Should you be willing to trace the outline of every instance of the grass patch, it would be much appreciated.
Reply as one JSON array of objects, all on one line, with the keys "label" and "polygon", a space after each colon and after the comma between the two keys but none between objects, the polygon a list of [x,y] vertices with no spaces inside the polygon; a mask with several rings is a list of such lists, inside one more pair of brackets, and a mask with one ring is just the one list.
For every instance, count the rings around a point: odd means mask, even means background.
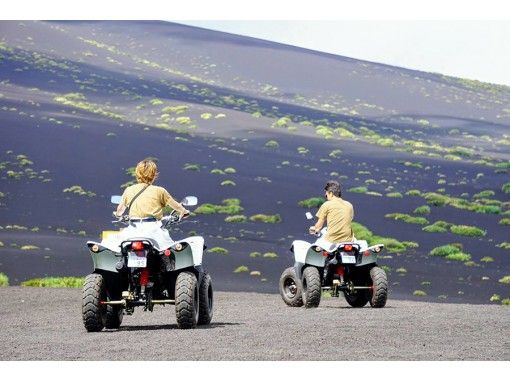
[{"label": "grass patch", "polygon": [[476,202],[471,202],[465,199],[453,197],[446,195],[430,192],[420,195],[424,197],[428,204],[436,206],[441,206],[448,205],[457,208],[475,212],[477,213],[494,214],[500,214],[501,210],[500,206],[496,205],[492,205],[484,204]]},{"label": "grass patch", "polygon": [[261,257],[263,255],[259,252],[252,252],[248,255],[253,258],[257,257]]},{"label": "grass patch", "polygon": [[501,188],[501,191],[506,194],[510,194],[510,182],[506,182],[508,183],[503,184]]},{"label": "grass patch", "polygon": [[298,205],[305,208],[319,208],[325,201],[325,199],[321,197],[312,197],[298,202]]},{"label": "grass patch", "polygon": [[243,223],[247,221],[247,217],[243,215],[233,215],[225,218],[224,221],[230,223]]},{"label": "grass patch", "polygon": [[414,214],[423,215],[429,215],[431,210],[429,206],[428,205],[424,205],[416,208],[413,212]]},{"label": "grass patch", "polygon": [[473,237],[478,236],[484,236],[486,235],[486,231],[481,229],[477,227],[464,225],[452,225],[449,230],[453,233],[464,236],[469,236]]},{"label": "grass patch", "polygon": [[71,193],[83,196],[93,197],[97,195],[96,194],[90,191],[88,191],[84,190],[81,186],[77,185],[75,185],[68,188],[63,189],[63,192],[66,193]]},{"label": "grass patch", "polygon": [[200,214],[226,214],[233,215],[240,214],[240,212],[244,210],[241,206],[240,200],[235,198],[230,198],[222,201],[222,205],[218,205],[207,203],[203,204],[196,209],[195,208],[195,213]]},{"label": "grass patch", "polygon": [[276,258],[279,256],[276,253],[272,252],[267,252],[263,254],[263,257],[266,258]]},{"label": "grass patch", "polygon": [[225,174],[223,170],[215,168],[216,169],[213,169],[209,172],[212,174],[223,175]]},{"label": "grass patch", "polygon": [[234,181],[230,180],[225,180],[220,183],[221,186],[236,186],[236,183]]},{"label": "grass patch", "polygon": [[83,94],[77,93],[69,93],[62,96],[57,96],[53,98],[53,100],[64,105],[76,108],[90,112],[96,114],[110,118],[118,120],[123,120],[124,116],[107,111],[95,104],[87,102],[86,98]]},{"label": "grass patch", "polygon": [[423,297],[423,296],[427,296],[427,293],[425,291],[419,290],[415,290],[413,293],[414,296]]},{"label": "grass patch", "polygon": [[495,246],[497,247],[505,249],[510,249],[510,242],[503,242],[497,245]]},{"label": "grass patch", "polygon": [[2,272],[0,272],[0,287],[4,287],[9,286],[9,280],[7,275],[6,275]]},{"label": "grass patch", "polygon": [[413,189],[408,191],[404,194],[411,196],[421,196],[422,194],[419,190]]},{"label": "grass patch", "polygon": [[171,114],[171,113],[180,114],[188,110],[189,107],[186,105],[179,105],[177,106],[171,106],[165,107],[162,109],[162,113]]},{"label": "grass patch", "polygon": [[449,244],[434,248],[430,253],[431,256],[435,256],[442,257],[446,258],[448,260],[465,262],[470,261],[471,257],[469,254],[462,252],[462,246],[459,244]]},{"label": "grass patch", "polygon": [[184,170],[191,171],[200,171],[200,167],[201,168],[199,164],[196,164],[186,163],[183,168]]},{"label": "grass patch", "polygon": [[231,167],[228,167],[224,169],[224,172],[227,174],[234,174],[236,173],[236,169],[235,169]]},{"label": "grass patch", "polygon": [[30,279],[21,283],[21,286],[28,287],[39,287],[62,288],[79,288],[83,287],[85,279],[84,277],[48,277],[44,278],[38,278]]},{"label": "grass patch", "polygon": [[480,261],[485,263],[489,263],[494,262],[494,259],[492,257],[488,256],[485,256],[481,258]]},{"label": "grass patch", "polygon": [[264,146],[268,148],[272,148],[274,149],[279,148],[279,143],[275,140],[270,140],[266,142]]},{"label": "grass patch", "polygon": [[386,250],[391,253],[398,253],[406,250],[412,248],[416,248],[420,245],[414,242],[402,242],[390,237],[384,237],[375,235],[366,227],[358,223],[352,222],[352,227],[355,238],[359,240],[366,240],[369,246],[376,244],[384,244]]},{"label": "grass patch", "polygon": [[259,214],[257,214],[250,217],[250,221],[268,223],[277,224],[275,223],[280,223],[282,220],[279,214],[271,215]]},{"label": "grass patch", "polygon": [[391,193],[387,193],[386,196],[392,198],[403,198],[403,195],[399,192],[389,192]]},{"label": "grass patch", "polygon": [[329,153],[329,157],[338,158],[342,153],[343,152],[339,149],[336,149],[334,150]]},{"label": "grass patch", "polygon": [[230,252],[226,249],[221,247],[213,247],[207,250],[212,253],[224,254],[225,255],[229,253]]},{"label": "grass patch", "polygon": [[505,284],[510,285],[510,276],[505,276],[497,281],[500,283],[501,283]]},{"label": "grass patch", "polygon": [[22,250],[38,250],[39,248],[38,246],[32,245],[24,245],[19,248]]},{"label": "grass patch", "polygon": [[422,217],[416,217],[411,215],[399,213],[392,213],[390,214],[386,214],[385,217],[411,224],[417,224],[424,225],[429,223],[428,220]]},{"label": "grass patch", "polygon": [[498,224],[505,225],[510,225],[510,218],[505,218],[501,219],[498,223]]},{"label": "grass patch", "polygon": [[368,190],[368,188],[364,186],[360,186],[358,187],[354,187],[347,190],[347,191],[355,193],[366,193]]},{"label": "grass patch", "polygon": [[249,270],[247,266],[241,265],[243,266],[240,266],[235,269],[234,269],[233,273],[239,273],[248,272]]}]

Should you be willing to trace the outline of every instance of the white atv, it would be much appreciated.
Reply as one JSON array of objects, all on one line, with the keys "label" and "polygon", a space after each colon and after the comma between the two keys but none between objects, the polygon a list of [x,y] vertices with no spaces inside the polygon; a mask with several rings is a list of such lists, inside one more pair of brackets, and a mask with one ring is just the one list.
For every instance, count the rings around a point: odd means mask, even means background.
[{"label": "white atv", "polygon": [[[136,306],[143,306],[145,311],[152,311],[155,305],[174,304],[178,328],[193,328],[198,324],[209,324],[213,315],[213,292],[211,276],[202,268],[202,258],[205,247],[203,237],[195,236],[177,241],[172,240],[168,232],[171,226],[178,224],[182,221],[174,212],[158,221],[153,218],[137,219],[126,218],[122,221],[127,227],[118,231],[104,231],[101,242],[88,241],[87,245],[91,253],[94,265],[94,272],[86,277],[83,292],[82,312],[85,328],[90,332],[100,331],[104,328],[112,329],[120,327],[124,313],[131,316]],[[196,206],[197,197],[186,197],[181,203],[185,206]],[[120,201],[120,196],[113,196],[111,202],[117,205]]]},{"label": "white atv", "polygon": [[[287,268],[281,275],[279,283],[279,291],[285,303],[290,306],[295,307],[305,306],[307,308],[318,307],[321,299],[322,291],[330,291],[333,297],[338,297],[341,290],[344,294],[345,298],[351,307],[363,307],[369,302],[372,307],[379,308],[386,306],[388,291],[388,283],[385,271],[376,265],[377,255],[384,247],[383,243],[368,247],[367,241],[361,240],[331,244],[320,238],[326,234],[327,229],[323,228],[321,232],[315,234],[319,239],[313,244],[300,240],[294,241],[291,248],[295,258],[294,267]],[[311,213],[306,213],[307,219],[313,219]]]}]

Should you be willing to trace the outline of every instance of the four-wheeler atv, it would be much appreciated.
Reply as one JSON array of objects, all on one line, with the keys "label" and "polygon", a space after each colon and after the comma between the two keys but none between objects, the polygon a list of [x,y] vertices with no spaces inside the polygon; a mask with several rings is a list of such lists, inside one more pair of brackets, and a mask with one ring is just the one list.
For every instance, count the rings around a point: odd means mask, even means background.
[{"label": "four-wheeler atv", "polygon": [[[82,314],[86,330],[90,332],[100,331],[104,328],[111,329],[119,328],[124,315],[132,315],[136,306],[142,306],[146,310],[152,311],[155,305],[174,304],[178,328],[194,328],[197,324],[202,325],[209,324],[213,314],[213,291],[211,277],[202,267],[202,256],[205,249],[204,239],[198,235],[174,242],[169,238],[168,231],[170,227],[181,222],[180,218],[173,212],[159,221],[152,218],[130,220],[126,217],[123,223],[128,226],[117,233],[108,235],[104,234],[101,243],[91,241],[87,242],[94,264],[94,272],[86,277],[83,289]],[[186,206],[196,206],[197,197],[186,197],[181,203]],[[116,204],[120,202],[120,196],[112,196],[112,203]]]},{"label": "four-wheeler atv", "polygon": [[[384,247],[383,243],[369,247],[365,240],[356,240],[352,242],[343,242],[330,245],[320,238],[328,230],[324,227],[320,233],[315,234],[319,239],[313,244],[300,240],[293,241],[291,249],[295,257],[295,265],[285,270],[280,277],[279,286],[280,294],[287,305],[295,307],[305,306],[307,308],[318,307],[321,299],[322,291],[330,291],[333,297],[338,297],[340,292],[343,291],[346,301],[353,307],[363,307],[369,302],[372,307],[379,308],[386,306],[388,291],[388,283],[385,271],[376,265],[377,255]],[[307,212],[307,218],[311,219],[312,215]]]}]

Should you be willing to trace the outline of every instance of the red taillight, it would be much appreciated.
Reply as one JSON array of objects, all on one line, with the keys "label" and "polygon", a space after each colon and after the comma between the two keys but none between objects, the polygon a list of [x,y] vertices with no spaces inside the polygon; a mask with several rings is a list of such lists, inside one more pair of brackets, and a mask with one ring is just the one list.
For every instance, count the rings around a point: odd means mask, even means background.
[{"label": "red taillight", "polygon": [[144,247],[143,242],[137,241],[136,242],[132,242],[131,247],[132,249],[136,251],[143,250]]},{"label": "red taillight", "polygon": [[149,270],[146,268],[142,268],[141,272],[140,273],[140,285],[143,286],[147,286],[147,285],[149,281]]},{"label": "red taillight", "polygon": [[171,251],[168,249],[164,251],[164,255],[168,257],[171,255]]},{"label": "red taillight", "polygon": [[352,251],[352,245],[351,245],[347,244],[349,245],[344,245],[343,249],[345,250],[343,251]]},{"label": "red taillight", "polygon": [[370,251],[366,250],[368,251],[364,251],[363,255],[366,256],[370,256]]},{"label": "red taillight", "polygon": [[324,257],[328,257],[329,255],[329,253],[325,250],[323,250],[323,255]]}]

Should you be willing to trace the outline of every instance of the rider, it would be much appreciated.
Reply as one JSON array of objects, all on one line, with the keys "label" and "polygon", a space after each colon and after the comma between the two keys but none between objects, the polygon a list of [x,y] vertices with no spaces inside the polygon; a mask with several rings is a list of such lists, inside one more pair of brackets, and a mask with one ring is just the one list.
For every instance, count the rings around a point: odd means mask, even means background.
[{"label": "rider", "polygon": [[[163,215],[163,207],[169,206],[178,212],[181,218],[189,214],[189,211],[185,208],[170,195],[167,190],[162,187],[152,185],[158,176],[157,166],[155,162],[149,159],[145,159],[137,164],[135,171],[136,178],[138,183],[134,185],[127,187],[122,195],[122,199],[115,213],[116,218],[121,216],[129,206],[129,218],[133,221],[144,222],[148,222],[160,220]],[[136,197],[135,201],[132,200]]]},{"label": "rider", "polygon": [[316,242],[320,242],[326,246],[330,246],[335,243],[353,241],[354,237],[351,225],[354,213],[352,204],[346,201],[341,198],[341,188],[339,182],[331,180],[326,183],[324,190],[326,201],[319,209],[316,216],[319,219],[315,225],[310,227],[310,233],[314,234],[320,232],[326,222],[327,224],[327,235],[322,237]]}]

